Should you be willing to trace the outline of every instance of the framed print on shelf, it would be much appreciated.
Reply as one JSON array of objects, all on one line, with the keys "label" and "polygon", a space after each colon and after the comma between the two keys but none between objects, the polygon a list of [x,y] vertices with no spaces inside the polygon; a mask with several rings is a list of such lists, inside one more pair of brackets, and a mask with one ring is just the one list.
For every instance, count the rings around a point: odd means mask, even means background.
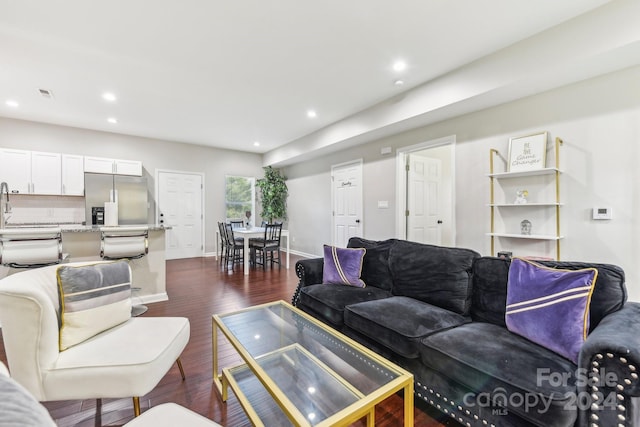
[{"label": "framed print on shelf", "polygon": [[519,172],[537,170],[545,168],[546,156],[547,132],[543,132],[536,134],[520,137],[510,138],[509,146],[508,167],[508,172]]}]

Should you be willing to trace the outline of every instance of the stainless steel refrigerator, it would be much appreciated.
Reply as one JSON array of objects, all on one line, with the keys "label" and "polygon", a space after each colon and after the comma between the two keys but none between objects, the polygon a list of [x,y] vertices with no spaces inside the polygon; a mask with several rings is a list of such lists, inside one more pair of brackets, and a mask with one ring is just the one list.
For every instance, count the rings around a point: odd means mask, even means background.
[{"label": "stainless steel refrigerator", "polygon": [[[87,225],[96,224],[95,208],[104,209],[105,202],[118,202],[118,225],[149,224],[148,189],[146,177],[89,173],[85,173],[85,217]],[[98,223],[101,217],[98,216]]]}]

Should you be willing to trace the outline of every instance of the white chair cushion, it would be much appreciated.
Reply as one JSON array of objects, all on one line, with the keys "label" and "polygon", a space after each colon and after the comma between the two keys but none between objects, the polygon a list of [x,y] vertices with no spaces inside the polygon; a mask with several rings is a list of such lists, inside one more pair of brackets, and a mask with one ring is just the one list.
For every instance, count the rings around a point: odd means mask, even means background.
[{"label": "white chair cushion", "polygon": [[123,426],[124,427],[141,427],[145,426],[154,427],[174,427],[178,426],[199,427],[212,427],[214,426],[221,427],[220,425],[186,408],[174,403],[165,403],[153,407]]},{"label": "white chair cushion", "polygon": [[62,266],[58,268],[56,273],[60,298],[60,313],[61,321],[59,347],[60,352],[125,321],[131,317],[131,269],[126,261],[110,262],[86,266]]},{"label": "white chair cushion", "polygon": [[190,333],[189,321],[185,318],[155,317],[137,317],[110,329],[59,354],[58,358],[43,378],[45,393],[50,400],[61,400],[134,396],[142,396],[150,392],[158,383],[179,357],[188,342]]}]

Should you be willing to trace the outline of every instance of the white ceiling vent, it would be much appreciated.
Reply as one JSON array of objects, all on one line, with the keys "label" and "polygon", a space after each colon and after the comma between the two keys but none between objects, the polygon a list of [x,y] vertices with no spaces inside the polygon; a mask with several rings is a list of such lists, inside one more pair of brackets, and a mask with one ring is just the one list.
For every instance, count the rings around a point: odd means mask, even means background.
[{"label": "white ceiling vent", "polygon": [[53,94],[50,90],[44,89],[38,89],[38,90],[42,97],[50,99],[53,99]]}]

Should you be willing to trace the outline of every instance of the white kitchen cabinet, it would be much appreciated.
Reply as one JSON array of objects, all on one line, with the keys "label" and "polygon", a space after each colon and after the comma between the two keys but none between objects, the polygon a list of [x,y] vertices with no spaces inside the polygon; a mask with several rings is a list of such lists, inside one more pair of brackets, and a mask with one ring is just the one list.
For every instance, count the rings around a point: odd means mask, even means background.
[{"label": "white kitchen cabinet", "polygon": [[31,189],[30,194],[51,195],[58,195],[62,194],[61,153],[31,152],[31,153]]},{"label": "white kitchen cabinet", "polygon": [[0,149],[0,182],[6,182],[11,193],[29,194],[31,181],[31,151],[11,149]]},{"label": "white kitchen cabinet", "polygon": [[99,173],[112,174],[127,175],[142,176],[142,162],[138,161],[114,159],[97,157],[92,157],[86,156],[84,160],[84,172]]},{"label": "white kitchen cabinet", "polygon": [[113,159],[105,158],[84,156],[84,172],[99,173],[112,174],[114,170],[114,163]]},{"label": "white kitchen cabinet", "polygon": [[65,195],[84,196],[84,156],[78,155],[62,154],[62,194]]},{"label": "white kitchen cabinet", "polygon": [[0,168],[2,172],[0,179],[7,182],[10,193],[29,194],[54,195],[61,195],[61,156],[59,153],[33,152],[24,150],[4,149],[0,149]]},{"label": "white kitchen cabinet", "polygon": [[114,173],[121,175],[125,175],[142,176],[142,162],[140,161],[125,160],[121,160],[115,159],[115,169]]}]

